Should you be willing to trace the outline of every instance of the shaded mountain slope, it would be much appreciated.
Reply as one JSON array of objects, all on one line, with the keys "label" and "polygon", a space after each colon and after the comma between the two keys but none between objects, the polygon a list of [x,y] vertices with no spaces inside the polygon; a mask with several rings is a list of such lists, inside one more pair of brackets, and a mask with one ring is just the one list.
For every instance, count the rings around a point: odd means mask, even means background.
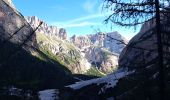
[{"label": "shaded mountain slope", "polygon": [[[0,51],[1,57],[0,62],[3,62],[1,66],[1,71],[0,75],[1,79],[0,82],[2,87],[5,86],[12,85],[17,86],[23,88],[39,89],[52,88],[59,88],[65,84],[67,84],[71,82],[74,82],[74,80],[71,76],[71,72],[65,68],[66,67],[62,65],[55,61],[54,61],[46,56],[46,55],[39,51],[37,51],[44,60],[47,60],[45,61],[41,60],[38,58],[32,55],[20,47],[16,47],[18,46],[10,43],[8,43],[8,46],[4,46],[6,47],[0,49],[1,53]],[[17,53],[11,54],[10,52],[16,49],[20,51]],[[57,81],[60,80],[60,82]],[[6,51],[9,50],[11,51]]]},{"label": "shaded mountain slope", "polygon": [[[50,88],[59,88],[65,84],[70,83],[68,82],[72,82],[76,79],[73,79],[71,72],[64,66],[57,62],[51,59],[45,54],[38,50],[36,36],[34,33],[34,31],[21,14],[18,12],[5,1],[1,0],[0,3],[0,12],[2,13],[0,17],[0,47],[0,67],[1,71],[0,80],[0,86],[1,88],[5,86],[12,85],[14,85],[23,88],[41,89]],[[57,81],[60,80],[59,82]]]}]

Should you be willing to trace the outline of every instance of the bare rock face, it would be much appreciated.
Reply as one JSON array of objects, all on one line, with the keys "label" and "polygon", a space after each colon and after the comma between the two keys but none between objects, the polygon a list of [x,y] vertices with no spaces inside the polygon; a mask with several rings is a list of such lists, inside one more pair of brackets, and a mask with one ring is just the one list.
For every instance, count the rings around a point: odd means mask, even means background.
[{"label": "bare rock face", "polygon": [[14,9],[15,9],[15,7],[12,1],[13,0],[2,0],[5,2],[11,7]]},{"label": "bare rock face", "polygon": [[[82,56],[80,50],[79,52],[79,48],[76,47],[71,43],[67,41],[67,34],[66,29],[62,28],[58,28],[57,26],[48,26],[44,21],[43,23],[38,29],[36,32],[38,45],[39,47],[44,49],[44,48],[50,52],[59,59],[61,63],[65,65],[72,73],[81,74],[85,73],[86,72],[90,69],[91,65],[88,61],[87,59]],[[25,17],[30,24],[34,29],[38,26],[41,21],[38,17],[34,16],[32,17]]]},{"label": "bare rock face", "polygon": [[[120,53],[125,46],[125,45],[115,40],[113,40],[116,39],[125,43],[127,43],[127,40],[123,37],[117,32],[105,33],[99,32],[99,33],[91,35],[82,36],[78,36],[78,37],[75,35],[71,37],[70,41],[79,48],[84,53],[85,57],[90,63],[96,67],[101,71],[105,73],[110,73],[117,68],[118,64],[119,53]],[[113,39],[111,38],[115,38]]]},{"label": "bare rock face", "polygon": [[[47,23],[43,22],[43,24],[39,27],[41,28],[38,28],[37,32],[39,33],[43,33],[50,36],[55,36],[59,37],[59,38],[64,40],[67,39],[67,34],[66,30],[62,28],[58,28],[57,26],[49,26]],[[31,16],[33,17],[25,17],[29,24],[35,29],[39,24],[42,20],[41,21],[38,17],[34,16]]]},{"label": "bare rock face", "polygon": [[[84,48],[91,46],[97,46],[106,48],[110,51],[114,53],[118,53],[119,54],[125,46],[126,45],[122,44],[119,42],[115,40],[113,40],[116,39],[120,41],[124,41],[122,42],[128,43],[128,41],[117,32],[104,33],[100,32],[98,33],[93,35],[79,36],[74,35],[70,40],[78,47],[81,49]],[[113,38],[115,38],[113,39],[112,38]]]},{"label": "bare rock face", "polygon": [[15,44],[20,44],[18,45],[25,43],[27,43],[29,45],[36,45],[36,43],[35,34],[31,34],[33,33],[33,29],[31,27],[27,22],[22,15],[17,12],[16,9],[15,9],[8,4],[12,4],[11,0],[6,0],[8,1],[4,0],[6,1],[1,0],[0,3],[0,41],[4,42],[6,41],[10,41]]},{"label": "bare rock face", "polygon": [[125,47],[120,56],[119,62],[119,66],[131,68],[136,67],[140,65],[141,66],[153,60],[156,60],[157,56],[158,56],[157,51],[157,39],[156,34],[157,33],[153,32],[153,27],[155,27],[154,22],[155,21],[148,21],[150,22],[146,22],[142,27],[139,33],[130,40],[129,44]]},{"label": "bare rock face", "polygon": [[107,58],[108,59],[106,59],[103,61],[102,61],[100,70],[103,72],[108,73],[110,73],[114,71],[118,68],[118,56],[114,55],[116,56],[110,55],[108,55]]},{"label": "bare rock face", "polygon": [[6,2],[10,4],[11,6],[12,4],[12,0],[3,0]]},{"label": "bare rock face", "polygon": [[91,68],[91,65],[86,58],[85,59],[83,55],[82,57],[80,50],[72,44],[67,41],[60,38],[56,36],[52,36],[52,37],[48,35],[46,35],[43,33],[37,33],[37,38],[38,44],[42,51],[43,50],[48,50],[46,51],[50,52],[63,64],[73,73],[78,74],[82,74],[86,72]]},{"label": "bare rock face", "polygon": [[88,59],[88,60],[93,66],[97,68],[102,72],[106,73],[110,73],[114,70],[117,69],[118,63],[118,54],[114,54],[106,49],[105,48],[95,47],[88,47],[90,48],[86,48],[84,52],[85,54],[85,58]]},{"label": "bare rock face", "polygon": [[66,40],[67,38],[67,34],[65,29],[63,28],[62,27],[59,31],[59,35],[58,33],[60,39]]},{"label": "bare rock face", "polygon": [[[131,39],[127,46],[125,47],[120,56],[119,63],[119,65],[123,67],[127,67],[131,69],[132,67],[132,69],[136,67],[145,66],[145,67],[150,65],[149,64],[150,62],[154,62],[153,66],[154,65],[156,65],[155,62],[157,62],[158,54],[158,49],[156,29],[156,20],[153,18],[143,24],[139,33]],[[168,44],[170,43],[169,38],[170,27],[169,23],[170,23],[169,17],[170,15],[168,14],[160,14],[161,24],[161,33],[159,34],[162,34],[162,43],[164,55],[166,55],[168,58],[169,56],[168,52],[170,51],[169,46]],[[166,63],[166,61],[168,59],[164,59]]]},{"label": "bare rock face", "polygon": [[75,45],[79,48],[81,49],[91,46],[92,43],[91,42],[89,38],[87,37],[89,36],[82,36],[76,37],[78,36],[74,35],[70,38],[71,42],[75,43],[73,44]]}]

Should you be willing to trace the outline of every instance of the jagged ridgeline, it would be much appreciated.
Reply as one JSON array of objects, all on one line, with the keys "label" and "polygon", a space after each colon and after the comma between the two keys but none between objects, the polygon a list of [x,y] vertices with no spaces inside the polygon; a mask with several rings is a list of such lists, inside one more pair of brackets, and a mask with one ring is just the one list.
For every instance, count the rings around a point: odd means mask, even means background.
[{"label": "jagged ridgeline", "polygon": [[[113,72],[117,67],[118,57],[120,52],[121,52],[125,45],[124,44],[120,44],[118,41],[112,40],[110,37],[115,38],[121,41],[127,42],[128,41],[117,32],[105,33],[100,32],[93,35],[77,36],[75,35],[70,38],[67,37],[67,30],[63,28],[60,28],[56,26],[51,26],[44,22],[38,29],[36,32],[37,37],[36,37],[38,45],[39,48],[40,46],[40,50],[49,56],[53,59],[59,62],[68,68],[72,73],[77,74],[81,74],[97,76],[103,76],[106,74]],[[38,17],[34,16],[30,17],[29,16],[25,17],[29,24],[35,29],[41,21]],[[106,36],[108,35],[111,37]]]},{"label": "jagged ridgeline", "polygon": [[1,89],[12,85],[17,87],[36,90],[48,88],[59,88],[69,83],[71,83],[75,81],[72,76],[71,72],[64,66],[58,62],[53,60],[47,55],[40,51],[39,51],[35,33],[34,32],[34,31],[24,18],[10,3],[6,1],[0,0],[0,87]]},{"label": "jagged ridgeline", "polygon": [[[65,29],[63,28],[59,28],[55,26],[50,26],[48,25],[44,22],[38,29],[36,32],[37,37],[36,37],[38,45],[38,46],[42,52],[43,52],[47,55],[52,59],[56,61],[61,63],[61,64],[65,66],[74,74],[86,74],[89,69],[90,71],[90,63],[83,57],[82,56],[80,50],[67,40],[67,34]],[[41,20],[34,16],[32,17],[25,17],[32,27],[35,28],[37,27],[39,22],[41,22]],[[102,76],[99,71],[96,70],[97,74],[96,73],[95,76]],[[95,74],[92,73],[90,74],[93,75]]]}]

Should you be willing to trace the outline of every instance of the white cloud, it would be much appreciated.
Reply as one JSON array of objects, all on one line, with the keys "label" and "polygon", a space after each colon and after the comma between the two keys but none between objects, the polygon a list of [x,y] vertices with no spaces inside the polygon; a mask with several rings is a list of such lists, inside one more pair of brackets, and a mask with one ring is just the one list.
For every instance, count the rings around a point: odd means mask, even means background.
[{"label": "white cloud", "polygon": [[66,24],[62,24],[64,23],[57,25],[60,27],[67,28],[78,27],[91,26],[96,25],[100,25],[100,23],[92,22],[81,22],[79,23]]},{"label": "white cloud", "polygon": [[101,14],[103,13],[94,14],[83,17],[76,18],[71,20],[67,21],[67,23],[72,23],[84,21],[97,18],[105,17],[111,14],[110,12],[106,13]]},{"label": "white cloud", "polygon": [[69,21],[68,22],[68,23],[72,23],[82,21],[88,20],[96,18],[103,17],[103,15],[101,14],[92,14],[94,15],[90,15],[83,17],[76,18]]},{"label": "white cloud", "polygon": [[106,14],[98,13],[97,14],[93,14],[83,17],[81,17],[70,20],[63,22],[53,22],[50,24],[65,28],[72,27],[77,27],[92,26],[99,25],[103,22],[92,22],[88,20],[99,18],[104,17],[105,17],[111,14],[109,13],[104,13]]},{"label": "white cloud", "polygon": [[86,0],[86,1],[83,5],[84,10],[90,13],[94,12],[96,4],[97,4],[97,0]]}]

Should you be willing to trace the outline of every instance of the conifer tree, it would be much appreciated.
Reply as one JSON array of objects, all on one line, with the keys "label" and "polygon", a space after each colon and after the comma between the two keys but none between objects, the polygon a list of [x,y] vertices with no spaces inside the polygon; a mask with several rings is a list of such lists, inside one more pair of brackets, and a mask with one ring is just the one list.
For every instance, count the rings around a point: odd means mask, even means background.
[{"label": "conifer tree", "polygon": [[169,13],[169,8],[170,0],[105,0],[105,5],[103,6],[112,11],[112,14],[105,20],[106,22],[110,21],[118,25],[123,26],[136,26],[144,23],[150,20],[151,19],[153,19],[153,23],[155,23],[156,30],[155,30],[157,38],[157,47],[158,57],[159,75],[159,80],[160,98],[161,100],[165,100],[165,90],[164,67],[165,67],[163,64],[163,48],[162,37],[163,35],[161,29],[162,31],[161,22],[162,22],[161,18],[162,14],[164,16],[168,14]]}]

